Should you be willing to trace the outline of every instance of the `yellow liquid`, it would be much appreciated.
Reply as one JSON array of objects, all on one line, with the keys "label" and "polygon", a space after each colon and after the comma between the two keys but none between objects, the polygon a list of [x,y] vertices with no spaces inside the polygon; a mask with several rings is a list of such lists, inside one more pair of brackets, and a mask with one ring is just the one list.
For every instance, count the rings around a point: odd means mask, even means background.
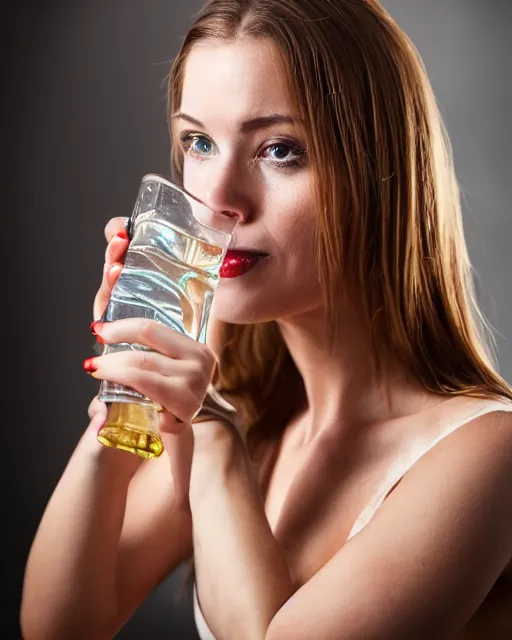
[{"label": "yellow liquid", "polygon": [[97,438],[101,444],[135,454],[146,460],[160,456],[164,449],[162,441],[158,433],[158,413],[155,407],[151,406],[132,403],[117,402],[110,405],[107,418],[103,426],[98,433]]}]

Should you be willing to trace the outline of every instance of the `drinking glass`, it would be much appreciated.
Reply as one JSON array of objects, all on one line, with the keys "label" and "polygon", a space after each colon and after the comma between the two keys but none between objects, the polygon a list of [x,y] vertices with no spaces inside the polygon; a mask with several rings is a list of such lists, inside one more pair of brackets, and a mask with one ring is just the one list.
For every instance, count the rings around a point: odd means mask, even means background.
[{"label": "drinking glass", "polygon": [[[164,177],[156,174],[147,174],[142,179],[132,215],[129,219],[127,229],[130,241],[121,273],[112,290],[110,299],[102,319],[106,322],[132,317],[152,318],[200,342],[205,343],[207,326],[213,296],[219,281],[219,272],[225,253],[229,247],[237,219],[215,211]],[[128,387],[107,381],[101,382],[98,398],[108,405],[107,419],[96,437],[103,445],[127,451],[146,459],[161,455],[163,446],[158,427],[160,406],[149,398]],[[120,343],[104,345],[104,354],[125,350],[150,350],[145,345]]]}]

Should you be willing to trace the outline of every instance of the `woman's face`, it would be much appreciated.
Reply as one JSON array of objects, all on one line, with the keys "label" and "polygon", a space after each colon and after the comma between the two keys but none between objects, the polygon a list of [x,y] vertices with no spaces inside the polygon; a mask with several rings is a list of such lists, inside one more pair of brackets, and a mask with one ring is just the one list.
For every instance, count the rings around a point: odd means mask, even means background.
[{"label": "woman's face", "polygon": [[217,319],[234,323],[253,323],[285,319],[317,309],[321,304],[321,290],[315,268],[314,244],[316,221],[313,188],[313,175],[305,148],[306,143],[303,129],[287,92],[287,86],[279,58],[270,42],[247,38],[234,43],[207,41],[194,46],[186,61],[181,107],[173,119],[175,145],[180,143],[184,157],[184,188],[215,209],[239,219],[232,248],[264,253],[266,257],[256,260],[236,254],[221,272],[222,277],[214,298],[213,314]]}]

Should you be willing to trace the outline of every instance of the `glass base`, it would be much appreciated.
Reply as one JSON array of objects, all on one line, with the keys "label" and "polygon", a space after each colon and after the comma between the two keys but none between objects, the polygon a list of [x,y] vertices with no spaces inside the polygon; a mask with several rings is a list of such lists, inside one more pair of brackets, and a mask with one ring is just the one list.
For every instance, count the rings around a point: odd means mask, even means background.
[{"label": "glass base", "polygon": [[130,452],[145,459],[150,459],[160,456],[164,449],[162,440],[158,432],[159,417],[156,408],[152,406],[120,402],[114,402],[109,407],[107,418],[104,424],[98,433],[97,438],[100,443],[106,446]]}]

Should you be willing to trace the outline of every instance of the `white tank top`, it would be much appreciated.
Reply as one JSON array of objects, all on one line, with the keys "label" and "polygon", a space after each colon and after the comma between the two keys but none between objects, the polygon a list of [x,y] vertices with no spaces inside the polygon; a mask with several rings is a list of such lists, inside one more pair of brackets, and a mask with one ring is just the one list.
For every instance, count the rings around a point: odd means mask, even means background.
[{"label": "white tank top", "polygon": [[[364,528],[372,518],[385,499],[403,477],[419,459],[443,439],[460,427],[479,417],[492,411],[501,411],[512,412],[512,402],[505,400],[493,400],[487,401],[467,398],[468,402],[456,411],[452,419],[452,414],[440,423],[436,433],[426,440],[422,439],[411,443],[411,447],[407,449],[391,468],[383,479],[373,497],[357,518],[347,538],[346,543]],[[201,640],[216,640],[209,628],[203,615],[199,604],[196,587],[194,583],[193,592],[194,617],[198,633]]]}]

